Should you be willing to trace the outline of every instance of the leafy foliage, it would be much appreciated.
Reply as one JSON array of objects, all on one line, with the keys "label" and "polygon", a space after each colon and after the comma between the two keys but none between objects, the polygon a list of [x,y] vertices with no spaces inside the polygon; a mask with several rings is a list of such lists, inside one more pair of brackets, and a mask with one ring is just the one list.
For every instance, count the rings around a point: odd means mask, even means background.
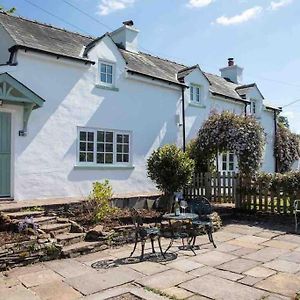
[{"label": "leafy foliage", "polygon": [[13,7],[7,10],[4,9],[4,7],[0,6],[0,12],[2,12],[2,11],[8,14],[14,14],[16,10],[16,9],[17,8]]},{"label": "leafy foliage", "polygon": [[252,175],[259,169],[263,153],[265,142],[265,137],[263,129],[254,117],[250,116],[237,115],[231,112],[225,111],[220,114],[216,113],[212,113],[199,130],[197,139],[188,147],[190,157],[194,159],[196,163],[196,170],[199,172],[213,171],[213,161],[218,152],[233,151],[236,155],[241,173]]},{"label": "leafy foliage", "polygon": [[194,168],[194,164],[193,160],[189,158],[187,154],[180,149],[174,145],[166,145],[159,148],[152,153],[148,160],[147,165],[148,176],[154,181],[156,185],[164,194],[169,195],[181,190],[188,182],[191,178]]},{"label": "leafy foliage", "polygon": [[275,145],[275,154],[278,164],[278,171],[281,173],[287,172],[291,170],[292,165],[295,161],[299,159],[300,155],[300,140],[298,136],[290,131],[288,128],[279,123],[278,126]]},{"label": "leafy foliage", "polygon": [[287,128],[290,128],[288,118],[285,116],[280,115],[279,117],[278,115],[278,124],[279,124]]},{"label": "leafy foliage", "polygon": [[103,183],[99,182],[94,182],[93,185],[92,191],[90,194],[89,199],[89,203],[92,210],[92,214],[95,221],[98,222],[115,213],[116,213],[117,209],[117,208],[112,207],[110,201],[113,195],[112,188],[112,187],[107,179]]}]

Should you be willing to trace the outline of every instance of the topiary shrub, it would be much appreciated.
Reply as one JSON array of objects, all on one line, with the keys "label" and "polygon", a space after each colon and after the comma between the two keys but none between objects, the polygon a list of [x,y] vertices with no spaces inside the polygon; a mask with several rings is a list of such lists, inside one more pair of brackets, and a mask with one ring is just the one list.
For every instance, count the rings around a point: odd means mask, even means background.
[{"label": "topiary shrub", "polygon": [[233,151],[237,157],[239,169],[242,174],[253,175],[258,171],[262,159],[265,142],[265,135],[263,129],[256,119],[251,116],[237,115],[229,111],[225,111],[220,114],[216,113],[212,113],[199,130],[197,139],[191,146],[190,156],[196,161],[196,170],[199,172],[213,171],[213,165],[212,163],[217,154],[226,151]]},{"label": "topiary shrub", "polygon": [[194,164],[193,160],[189,158],[187,154],[180,149],[174,145],[166,145],[159,148],[152,153],[147,162],[147,167],[148,177],[155,182],[158,189],[161,190],[168,200],[167,200],[164,208],[167,210],[171,209],[172,202],[172,198],[175,192],[180,191],[183,187],[187,185],[192,176],[194,168]]}]

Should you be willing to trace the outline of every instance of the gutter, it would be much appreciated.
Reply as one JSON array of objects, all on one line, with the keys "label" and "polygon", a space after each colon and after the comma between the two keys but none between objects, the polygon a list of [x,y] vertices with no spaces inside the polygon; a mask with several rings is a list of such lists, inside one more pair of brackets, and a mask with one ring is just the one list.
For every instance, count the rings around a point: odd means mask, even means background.
[{"label": "gutter", "polygon": [[278,170],[278,163],[277,158],[275,154],[275,146],[277,142],[277,138],[276,140],[278,130],[277,117],[277,110],[274,110],[274,116],[273,114],[274,120],[274,137],[275,135],[274,142],[274,149],[273,147],[274,155],[273,153],[275,160],[275,171],[277,174]]},{"label": "gutter", "polygon": [[182,92],[182,123],[183,139],[183,152],[187,151],[186,150],[186,139],[185,124],[186,126],[185,121],[185,99],[184,94],[185,88],[183,85],[181,90]]},{"label": "gutter", "polygon": [[21,50],[25,50],[25,52],[30,51],[38,53],[40,53],[55,57],[58,58],[56,59],[62,58],[75,61],[82,62],[86,64],[90,64],[94,65],[96,63],[93,61],[82,58],[60,54],[48,51],[35,48],[22,45],[15,45],[10,48],[9,47],[9,51],[12,54],[16,52],[21,49]]},{"label": "gutter", "polygon": [[210,93],[214,96],[216,96],[224,98],[228,100],[230,100],[243,103],[245,104],[249,104],[250,102],[251,101],[235,98],[231,97],[215,92],[210,91]]}]

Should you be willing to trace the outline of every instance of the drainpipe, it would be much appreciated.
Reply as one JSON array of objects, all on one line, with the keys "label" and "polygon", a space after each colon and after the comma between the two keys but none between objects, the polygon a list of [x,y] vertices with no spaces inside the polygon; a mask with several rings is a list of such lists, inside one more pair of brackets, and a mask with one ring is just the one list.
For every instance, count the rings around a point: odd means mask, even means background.
[{"label": "drainpipe", "polygon": [[181,92],[182,90],[182,123],[183,139],[183,150],[185,153],[186,149],[186,140],[185,123],[185,99],[184,95],[185,87],[182,87]]},{"label": "drainpipe", "polygon": [[[278,132],[277,128],[278,124],[277,126],[277,112],[278,111],[274,110],[274,149],[275,147],[275,145],[277,141],[276,139],[277,135],[277,130]],[[275,155],[275,148],[273,151],[274,151],[275,165],[275,171],[277,174],[278,170],[278,164],[277,157]]]}]

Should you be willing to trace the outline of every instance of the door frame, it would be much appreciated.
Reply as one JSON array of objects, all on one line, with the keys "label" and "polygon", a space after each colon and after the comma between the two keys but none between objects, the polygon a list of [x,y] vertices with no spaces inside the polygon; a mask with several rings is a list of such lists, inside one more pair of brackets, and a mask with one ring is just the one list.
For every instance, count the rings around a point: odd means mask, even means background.
[{"label": "door frame", "polygon": [[[0,112],[10,113],[11,117],[11,148],[10,175],[10,196],[7,197],[12,198],[14,198],[14,177],[15,171],[14,167],[15,155],[15,142],[14,144],[15,136],[14,134],[15,130],[15,126],[16,110],[12,108],[5,107],[1,107],[0,105]],[[0,200],[1,202],[1,197]]]}]

